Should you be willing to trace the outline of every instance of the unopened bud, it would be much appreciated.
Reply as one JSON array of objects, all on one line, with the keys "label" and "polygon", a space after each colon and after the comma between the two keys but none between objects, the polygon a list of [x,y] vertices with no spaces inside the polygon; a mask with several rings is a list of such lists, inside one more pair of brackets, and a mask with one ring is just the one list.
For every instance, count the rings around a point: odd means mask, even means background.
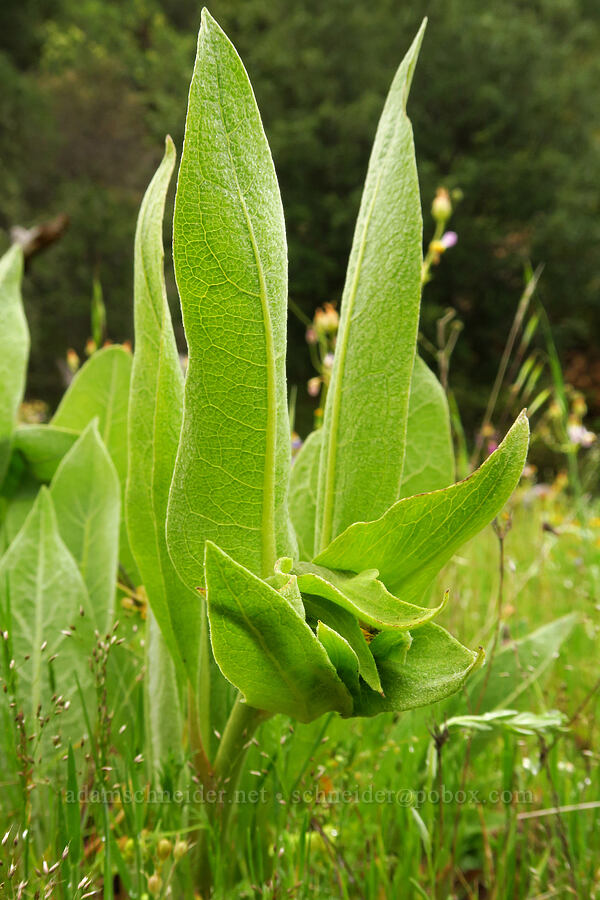
[{"label": "unopened bud", "polygon": [[446,188],[441,187],[437,189],[436,195],[433,201],[431,210],[434,220],[438,223],[445,223],[449,218],[452,213],[452,204],[450,195]]},{"label": "unopened bud", "polygon": [[157,854],[159,858],[164,861],[170,856],[173,846],[171,842],[167,839],[162,839],[158,842],[157,849]]},{"label": "unopened bud", "polygon": [[160,893],[162,886],[162,880],[159,874],[155,872],[155,873],[148,878],[148,889],[151,894],[156,896]]},{"label": "unopened bud", "polygon": [[185,856],[188,851],[188,846],[187,842],[182,840],[178,840],[175,844],[173,852],[174,860],[179,861]]}]

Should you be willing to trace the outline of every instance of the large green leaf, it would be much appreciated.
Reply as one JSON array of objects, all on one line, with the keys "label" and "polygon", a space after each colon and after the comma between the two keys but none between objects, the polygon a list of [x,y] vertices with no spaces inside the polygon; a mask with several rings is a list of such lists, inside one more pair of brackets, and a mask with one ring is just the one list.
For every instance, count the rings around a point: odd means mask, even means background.
[{"label": "large green leaf", "polygon": [[283,213],[272,160],[249,79],[236,51],[209,13],[204,9],[189,100],[184,147],[179,175],[174,218],[174,263],[189,351],[189,365],[185,388],[184,418],[169,506],[167,533],[170,553],[181,577],[191,589],[201,584],[205,540],[212,539],[250,569],[267,578],[279,556],[294,555],[287,506],[290,451],[290,435],[285,382],[287,287],[287,260]]},{"label": "large green leaf", "polygon": [[29,334],[21,297],[21,284],[23,268],[23,255],[20,247],[14,244],[0,260],[0,486],[4,480],[10,457],[13,430],[24,391],[29,350]]},{"label": "large green leaf", "polygon": [[406,113],[406,104],[424,28],[424,23],[395,76],[380,120],[370,160],[352,248],[342,301],[340,326],[331,383],[325,407],[317,512],[317,549],[321,549],[354,521],[376,519],[400,496],[404,462],[409,398],[419,318],[422,253],[422,224],[418,182],[411,125]]},{"label": "large green leaf", "polygon": [[323,597],[349,611],[361,621],[377,629],[391,628],[398,629],[411,629],[422,625],[437,616],[443,608],[445,602],[434,608],[424,608],[406,602],[392,595],[378,578],[377,569],[366,570],[357,574],[334,571],[313,563],[300,562],[292,569],[296,575],[301,592]]},{"label": "large green leaf", "polygon": [[52,714],[52,696],[58,692],[72,702],[68,711],[52,724],[52,734],[59,726],[74,739],[81,737],[81,707],[78,699],[75,675],[84,686],[90,683],[88,660],[94,642],[92,617],[86,588],[76,563],[60,537],[55,513],[49,491],[44,486],[23,527],[0,562],[0,612],[3,626],[9,633],[18,681],[19,700],[27,717],[32,721],[40,703],[45,714]]},{"label": "large green leaf", "polygon": [[183,411],[183,375],[174,336],[164,281],[162,232],[165,200],[176,158],[173,142],[167,138],[164,158],[149,186],[141,206],[136,233],[134,279],[135,346],[129,406],[129,470],[126,494],[126,517],[130,544],[154,615],[181,676],[184,664],[195,686],[200,648],[201,601],[197,591],[190,591],[179,578],[168,553],[165,532],[169,491],[175,463]]},{"label": "large green leaf", "polygon": [[102,633],[107,632],[113,619],[119,548],[120,498],[119,480],[113,463],[99,435],[96,419],[83,432],[81,436],[63,459],[52,481],[50,491],[56,513],[60,535],[78,565],[89,595],[95,626]]},{"label": "large green leaf", "polygon": [[400,595],[406,603],[419,600],[442,567],[463,544],[477,533],[499,513],[519,481],[527,454],[529,430],[527,416],[522,412],[498,449],[468,478],[446,489],[400,500],[376,521],[352,525],[315,558],[315,562],[332,569],[360,572],[370,568],[378,569],[379,577],[391,593]]},{"label": "large green leaf", "polygon": [[305,560],[311,560],[315,552],[315,528],[319,466],[323,431],[319,429],[311,433],[304,442],[293,463],[290,476],[289,503],[290,515],[297,539],[300,559]]},{"label": "large green leaf", "polygon": [[79,435],[79,431],[46,424],[30,424],[17,427],[14,437],[14,448],[20,452],[26,461],[31,474],[40,482],[50,482],[63,458],[75,443]]},{"label": "large green leaf", "polygon": [[372,716],[384,711],[400,711],[428,705],[441,700],[459,691],[469,674],[482,662],[483,654],[468,650],[437,624],[429,623],[414,632],[408,653],[404,643],[400,642],[391,645],[386,653],[379,655],[377,660],[383,691],[381,695],[362,686],[360,703],[356,707],[356,715]]},{"label": "large green leaf", "polygon": [[308,625],[280,593],[237,563],[209,541],[206,546],[206,573],[207,599],[211,638],[215,658],[223,673],[241,692],[250,705],[274,713],[285,713],[303,722],[309,722],[327,711],[336,710],[348,716],[352,709],[352,699],[338,676],[324,649]]},{"label": "large green leaf", "polygon": [[[100,435],[112,459],[118,474],[121,487],[122,509],[124,508],[128,458],[127,422],[132,360],[132,354],[118,344],[103,349],[94,354],[77,373],[62,399],[56,412],[51,421],[53,426],[81,432],[94,418],[98,417]],[[137,577],[127,537],[124,518],[122,516],[120,542],[120,561],[132,577]]]},{"label": "large green leaf", "polygon": [[413,370],[409,403],[405,459],[400,497],[407,497],[444,488],[453,483],[455,476],[454,456],[448,405],[444,391],[438,379],[418,355]]}]

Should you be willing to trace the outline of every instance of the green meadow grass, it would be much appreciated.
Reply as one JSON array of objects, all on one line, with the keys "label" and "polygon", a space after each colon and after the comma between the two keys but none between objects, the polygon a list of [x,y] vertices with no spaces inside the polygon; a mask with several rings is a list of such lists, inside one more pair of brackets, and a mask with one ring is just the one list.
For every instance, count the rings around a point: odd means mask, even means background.
[{"label": "green meadow grass", "polygon": [[[580,619],[554,661],[508,707],[541,715],[555,709],[564,713],[565,727],[530,736],[496,728],[479,734],[454,727],[446,737],[439,729],[447,718],[476,712],[467,695],[412,713],[343,721],[333,714],[303,726],[278,715],[262,725],[250,749],[226,852],[208,837],[209,847],[217,854],[215,896],[249,898],[490,898],[597,897],[600,891],[600,810],[598,739],[598,589],[600,582],[600,519],[592,508],[585,524],[578,522],[565,495],[541,497],[523,487],[512,502],[501,568],[499,535],[489,526],[440,575],[436,591],[452,590],[442,621],[469,646],[484,645],[497,675],[504,646],[539,627],[575,610]],[[94,667],[103,717],[102,738],[82,748],[59,747],[28,768],[26,756],[36,758],[36,740],[26,749],[27,735],[4,703],[2,734],[0,897],[194,897],[194,847],[200,829],[207,827],[193,791],[200,791],[184,758],[146,759],[143,691],[144,617],[125,608],[114,642],[100,640]],[[41,732],[52,733],[54,711]],[[3,645],[3,666],[10,655]]]}]

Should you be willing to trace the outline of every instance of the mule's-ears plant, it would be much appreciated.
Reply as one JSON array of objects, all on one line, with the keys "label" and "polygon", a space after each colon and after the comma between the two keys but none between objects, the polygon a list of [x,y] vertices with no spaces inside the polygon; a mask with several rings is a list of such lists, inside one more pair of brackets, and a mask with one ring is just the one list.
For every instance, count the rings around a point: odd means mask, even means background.
[{"label": "mule's-ears plant", "polygon": [[[404,710],[434,702],[458,690],[481,659],[434,622],[447,599],[432,607],[424,605],[432,580],[457,549],[497,515],[518,482],[528,449],[528,422],[523,413],[494,454],[469,479],[456,484],[446,400],[436,377],[415,354],[421,289],[422,223],[412,131],[405,107],[423,32],[422,27],[395,76],[377,131],[356,228],[341,309],[340,329],[322,428],[308,437],[292,467],[285,372],[287,296],[287,257],[283,212],[273,163],[249,79],[235,49],[210,15],[204,10],[191,89],[174,212],[173,257],[190,359],[184,384],[175,347],[162,270],[162,216],[175,155],[171,141],[143,202],[136,240],[135,309],[136,340],[129,419],[130,459],[127,508],[130,541],[148,596],[179,680],[188,678],[199,725],[197,734],[203,777],[234,782],[243,747],[261,716],[282,712],[306,723],[331,710],[348,717]],[[215,724],[232,704],[221,675],[239,691],[220,742],[214,743]]]}]

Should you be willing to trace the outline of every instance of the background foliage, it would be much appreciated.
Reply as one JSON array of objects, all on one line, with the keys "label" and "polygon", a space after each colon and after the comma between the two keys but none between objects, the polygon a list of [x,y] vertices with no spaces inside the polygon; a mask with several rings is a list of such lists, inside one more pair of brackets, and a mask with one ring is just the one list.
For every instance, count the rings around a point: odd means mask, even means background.
[{"label": "background foliage", "polygon": [[[600,330],[599,274],[593,253],[600,237],[598,209],[600,111],[596,100],[600,63],[600,15],[595,0],[500,0],[483,5],[473,0],[378,0],[368,5],[339,0],[287,3],[283,0],[216,0],[209,6],[243,56],[257,94],[281,184],[289,239],[291,296],[310,317],[318,304],[339,298],[373,132],[392,73],[425,14],[431,18],[410,101],[425,209],[440,182],[465,194],[452,221],[460,240],[429,287],[421,327],[433,337],[436,319],[449,304],[466,325],[457,348],[453,382],[469,425],[480,415],[521,289],[525,262],[546,263],[539,293],[549,312],[564,361],[584,368],[591,409],[600,407],[600,371],[595,384],[593,337]],[[108,310],[109,334],[114,341],[131,337],[131,243],[140,197],[158,162],[167,131],[181,150],[185,101],[201,6],[191,1],[9,0],[0,10],[0,175],[4,189],[0,218],[4,244],[13,225],[29,226],[65,211],[71,223],[63,238],[28,266],[26,298],[33,342],[29,395],[55,402],[62,388],[57,362],[71,345],[81,352],[88,334],[93,275],[100,277]],[[302,325],[293,319],[289,365],[291,381],[302,384],[310,375]]]}]

